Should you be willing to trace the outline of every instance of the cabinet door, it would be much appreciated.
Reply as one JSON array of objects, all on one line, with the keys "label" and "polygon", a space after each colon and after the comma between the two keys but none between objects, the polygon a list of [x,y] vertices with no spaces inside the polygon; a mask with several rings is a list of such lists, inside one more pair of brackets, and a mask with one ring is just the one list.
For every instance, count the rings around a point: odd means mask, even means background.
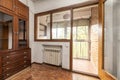
[{"label": "cabinet door", "polygon": [[0,10],[0,16],[3,18],[0,18],[0,50],[5,50],[12,49],[13,41],[13,16],[10,15],[2,12]]},{"label": "cabinet door", "polygon": [[18,47],[27,47],[28,43],[27,39],[28,41],[27,36],[27,21],[24,19],[20,19],[17,21],[19,21],[18,25],[19,23],[18,28]]},{"label": "cabinet door", "polygon": [[16,5],[17,9],[16,7],[16,12],[21,16],[26,17],[24,18],[28,18],[29,14],[29,8],[25,5],[19,1],[16,1]]},{"label": "cabinet door", "polygon": [[0,5],[10,10],[14,10],[14,0],[0,0]]}]

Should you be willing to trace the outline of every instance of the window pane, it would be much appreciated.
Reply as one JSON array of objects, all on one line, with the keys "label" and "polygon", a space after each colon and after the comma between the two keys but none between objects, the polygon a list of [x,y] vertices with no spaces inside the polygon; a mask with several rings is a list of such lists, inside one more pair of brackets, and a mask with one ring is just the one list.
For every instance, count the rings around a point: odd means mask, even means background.
[{"label": "window pane", "polygon": [[88,34],[89,30],[90,20],[89,20],[91,16],[91,9],[89,8],[82,9],[80,8],[76,8],[78,9],[74,9],[73,12],[73,31],[74,37],[73,35],[74,40],[88,40]]},{"label": "window pane", "polygon": [[88,41],[89,41],[89,35],[90,37],[89,32],[90,19],[91,15],[91,9],[89,8],[83,8],[85,9],[81,8],[76,8],[78,9],[74,9],[73,12],[73,59],[88,60],[90,60],[89,49],[90,49],[90,45]]},{"label": "window pane", "polygon": [[73,58],[82,59],[88,59],[89,58],[88,51],[88,42],[73,42]]},{"label": "window pane", "polygon": [[77,34],[77,36],[78,34],[77,39],[88,39],[88,26],[80,26],[82,27],[77,27],[78,32]]},{"label": "window pane", "polygon": [[88,26],[78,26],[73,28],[73,32],[74,36],[73,35],[74,40],[88,40]]},{"label": "window pane", "polygon": [[54,13],[52,19],[52,39],[70,39],[70,32],[71,30],[70,25],[70,21],[71,17],[70,19],[71,14],[70,13],[70,9],[69,11],[65,11],[57,13]]},{"label": "window pane", "polygon": [[38,24],[37,31],[37,39],[50,39],[50,14],[46,15],[40,16],[36,19],[38,19],[38,23],[37,26]]}]

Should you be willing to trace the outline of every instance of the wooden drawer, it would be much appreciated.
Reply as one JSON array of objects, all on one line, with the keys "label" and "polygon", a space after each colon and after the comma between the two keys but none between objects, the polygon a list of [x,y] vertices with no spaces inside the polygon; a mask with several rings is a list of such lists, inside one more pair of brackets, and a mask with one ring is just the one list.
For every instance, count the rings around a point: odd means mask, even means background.
[{"label": "wooden drawer", "polygon": [[14,74],[29,66],[31,65],[31,53],[30,49],[22,49],[24,50],[19,50],[11,52],[4,54],[3,54],[1,59],[2,61],[1,60],[2,65],[1,63],[2,67],[0,69],[2,69],[2,76],[4,79],[4,80]]},{"label": "wooden drawer", "polygon": [[28,61],[29,60],[27,56],[22,57],[24,56],[20,57],[16,60],[12,59],[13,60],[6,61],[6,60],[2,62],[2,65],[3,67],[8,65],[13,64],[22,60],[27,60]]},{"label": "wooden drawer", "polygon": [[22,58],[27,58],[28,56],[28,54],[26,53],[22,53],[16,52],[16,54],[13,54],[11,53],[4,56],[3,57],[3,62],[8,61],[14,61],[18,59],[24,57]]},{"label": "wooden drawer", "polygon": [[24,50],[20,51],[20,53],[25,54],[30,54],[30,50]]},{"label": "wooden drawer", "polygon": [[22,53],[28,56],[28,59],[31,59],[31,51],[29,50],[23,50]]},{"label": "wooden drawer", "polygon": [[12,57],[14,58],[10,57],[3,60],[3,63],[7,63],[9,61],[13,62],[18,60],[21,59],[29,59],[29,56],[27,55],[19,55],[21,56]]},{"label": "wooden drawer", "polygon": [[2,68],[3,72],[5,72],[18,67],[19,65],[30,64],[30,61],[26,60],[23,60],[19,61],[15,63],[7,65]]},{"label": "wooden drawer", "polygon": [[4,55],[3,56],[3,61],[4,59],[13,58],[17,56],[22,55],[18,53],[20,52],[11,52],[9,53],[8,53]]},{"label": "wooden drawer", "polygon": [[3,78],[5,79],[9,77],[22,70],[31,65],[29,64],[24,64],[22,65],[21,65],[16,68],[10,70],[4,73],[3,74]]}]

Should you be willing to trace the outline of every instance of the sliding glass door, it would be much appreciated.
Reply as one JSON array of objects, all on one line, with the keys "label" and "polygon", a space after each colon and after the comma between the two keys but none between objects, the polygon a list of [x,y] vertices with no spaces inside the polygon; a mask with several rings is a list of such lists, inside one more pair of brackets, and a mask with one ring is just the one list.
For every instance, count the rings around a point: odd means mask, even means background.
[{"label": "sliding glass door", "polygon": [[[89,20],[76,20],[75,22],[74,20],[73,33],[73,58],[76,59],[81,59],[90,60],[90,56],[89,51],[90,47],[89,49]],[[83,22],[84,22],[86,23],[84,24],[79,24]]]}]

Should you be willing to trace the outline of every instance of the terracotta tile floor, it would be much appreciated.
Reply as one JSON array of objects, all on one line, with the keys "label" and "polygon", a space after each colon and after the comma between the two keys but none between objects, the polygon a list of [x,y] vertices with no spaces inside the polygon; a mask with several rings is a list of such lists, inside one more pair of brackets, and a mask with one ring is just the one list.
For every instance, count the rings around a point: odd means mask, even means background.
[{"label": "terracotta tile floor", "polygon": [[22,71],[7,79],[5,80],[99,80],[99,79],[87,76],[74,73],[64,70],[58,67],[51,66],[43,64],[44,65],[33,64],[31,68],[30,67],[25,69],[25,70]]},{"label": "terracotta tile floor", "polygon": [[92,62],[87,60],[73,59],[73,69],[74,71],[83,72],[91,74],[97,75],[98,73],[97,69],[93,66]]}]

